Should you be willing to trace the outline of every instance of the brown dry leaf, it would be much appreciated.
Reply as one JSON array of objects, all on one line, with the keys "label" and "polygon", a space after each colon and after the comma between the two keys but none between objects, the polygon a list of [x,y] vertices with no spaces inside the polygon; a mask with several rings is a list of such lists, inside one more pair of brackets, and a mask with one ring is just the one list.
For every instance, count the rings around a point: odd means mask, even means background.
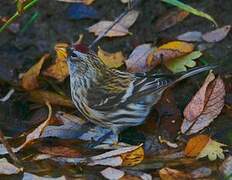
[{"label": "brown dry leaf", "polygon": [[170,11],[166,14],[163,16],[162,16],[156,21],[155,26],[156,31],[160,32],[161,31],[165,30],[171,27],[184,20],[189,14],[188,12],[177,9]]},{"label": "brown dry leaf", "polygon": [[188,174],[178,170],[169,168],[161,168],[163,169],[159,170],[159,173],[161,180],[189,180],[193,179],[190,177],[192,176]]},{"label": "brown dry leaf", "polygon": [[231,28],[231,25],[228,25],[224,26],[213,31],[209,32],[208,32],[202,35],[202,39],[206,41],[211,43],[216,42],[218,42],[222,40],[226,37],[229,32]]},{"label": "brown dry leaf", "polygon": [[81,153],[76,149],[72,149],[71,147],[59,146],[50,146],[52,147],[47,146],[43,146],[38,148],[39,151],[45,154],[48,154],[54,156],[70,157],[77,158],[75,157],[80,157],[81,155]]},{"label": "brown dry leaf", "polygon": [[122,53],[121,51],[113,53],[109,53],[103,50],[99,47],[98,48],[98,57],[102,60],[104,64],[110,68],[117,68],[123,65],[124,63],[125,58]]},{"label": "brown dry leaf", "polygon": [[33,90],[35,91],[30,91],[29,96],[30,94],[30,100],[37,103],[45,104],[47,101],[51,103],[49,104],[56,105],[70,107],[72,107],[73,109],[74,105],[73,102],[68,98],[57,94],[49,91],[41,90]]},{"label": "brown dry leaf", "polygon": [[27,72],[23,74],[21,83],[22,87],[26,90],[31,90],[35,89],[39,87],[39,84],[37,80],[38,75],[39,77],[40,71],[45,60],[49,58],[50,55],[49,54],[45,54],[39,61],[39,62],[32,66]]},{"label": "brown dry leaf", "polygon": [[[110,27],[113,23],[113,21],[101,21],[93,25],[88,28],[88,31],[94,33],[95,36],[97,36],[103,32]],[[105,36],[108,37],[113,37],[124,36],[128,34],[129,34],[129,33],[128,29],[121,25],[117,23]]]},{"label": "brown dry leaf", "polygon": [[220,113],[224,105],[225,87],[223,81],[219,75],[215,80],[215,75],[211,72],[210,72],[201,88],[198,91],[187,106],[186,107],[184,111],[184,116],[185,118],[182,124],[181,128],[181,132],[183,133],[192,134],[197,132],[208,126]]},{"label": "brown dry leaf", "polygon": [[66,61],[67,57],[67,50],[68,44],[64,43],[58,43],[57,45],[56,43],[55,49],[57,56],[55,63],[49,67],[44,71],[43,70],[43,75],[51,77],[56,79],[61,82],[69,75],[68,66]]},{"label": "brown dry leaf", "polygon": [[82,3],[88,5],[92,4],[95,0],[56,0],[58,1],[72,3]]},{"label": "brown dry leaf", "polygon": [[128,59],[124,62],[126,62],[127,70],[130,72],[146,72],[149,68],[146,63],[147,59],[149,56],[149,55],[153,50],[151,44],[144,44],[137,46],[130,55]]},{"label": "brown dry leaf", "polygon": [[157,48],[157,49],[154,53],[154,58],[149,61],[147,61],[147,66],[151,68],[153,68],[159,64],[160,64],[162,60],[163,62],[164,63],[172,59],[177,58],[192,52],[194,48],[194,46],[192,43],[188,43],[180,41],[172,41]]},{"label": "brown dry leaf", "polygon": [[47,126],[48,125],[52,114],[52,110],[51,106],[49,102],[46,102],[46,104],[48,108],[48,115],[47,119],[34,130],[30,133],[27,136],[25,141],[22,145],[17,148],[17,151],[21,150],[23,148],[27,145],[31,143],[34,140],[39,138],[44,130]]},{"label": "brown dry leaf", "polygon": [[[132,11],[131,11],[126,15],[117,23],[109,30],[105,36],[108,37],[113,37],[124,36],[131,33],[128,30],[129,27],[133,25],[137,18],[139,14],[139,12],[134,10]],[[97,36],[103,32],[110,27],[113,23],[113,21],[111,21],[103,20],[93,25],[88,28],[88,31],[93,33]]]},{"label": "brown dry leaf", "polygon": [[206,135],[200,135],[196,136],[190,139],[187,144],[184,151],[185,155],[189,157],[195,157],[199,155],[199,154],[206,145],[208,142],[210,138]]}]

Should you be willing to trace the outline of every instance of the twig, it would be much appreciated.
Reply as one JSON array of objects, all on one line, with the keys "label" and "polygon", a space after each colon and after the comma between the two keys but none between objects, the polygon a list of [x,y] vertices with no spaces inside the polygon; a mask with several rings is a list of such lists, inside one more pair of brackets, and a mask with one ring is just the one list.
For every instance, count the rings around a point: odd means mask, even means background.
[{"label": "twig", "polygon": [[[18,11],[9,19],[8,20],[0,29],[0,33],[4,31],[12,22],[16,20],[16,18],[20,16],[20,14]],[[27,4],[23,9],[23,11],[25,11],[29,9],[35,5],[39,0],[33,0],[33,1]]]},{"label": "twig", "polygon": [[0,98],[0,102],[6,102],[12,95],[15,91],[13,88],[9,90],[9,91],[4,97]]},{"label": "twig", "polygon": [[133,9],[139,4],[140,0],[136,0],[135,3],[134,3],[121,14],[120,13],[120,17],[119,15],[112,24],[112,25],[107,28],[106,30],[101,32],[98,36],[89,46],[90,49],[101,39],[116,25],[119,21]]},{"label": "twig", "polygon": [[21,164],[19,160],[15,154],[12,150],[11,146],[9,144],[5,138],[1,130],[0,131],[0,140],[1,142],[4,146],[9,154],[9,155],[13,161],[14,163],[17,167],[21,167],[20,163]]}]

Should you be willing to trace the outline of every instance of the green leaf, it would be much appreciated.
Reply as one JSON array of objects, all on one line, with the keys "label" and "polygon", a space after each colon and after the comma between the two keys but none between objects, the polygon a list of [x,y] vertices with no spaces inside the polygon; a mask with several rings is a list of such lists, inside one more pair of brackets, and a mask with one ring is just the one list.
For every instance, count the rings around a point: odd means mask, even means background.
[{"label": "green leaf", "polygon": [[170,60],[169,61],[165,63],[166,67],[173,72],[176,73],[180,72],[188,70],[187,69],[187,67],[192,67],[196,66],[196,62],[194,60],[200,57],[203,54],[199,51],[195,51],[185,56],[180,57]]},{"label": "green leaf", "polygon": [[203,17],[211,21],[217,26],[218,26],[215,20],[209,15],[190,6],[183,3],[177,0],[160,0],[162,1],[178,7],[179,8],[195,15]]}]

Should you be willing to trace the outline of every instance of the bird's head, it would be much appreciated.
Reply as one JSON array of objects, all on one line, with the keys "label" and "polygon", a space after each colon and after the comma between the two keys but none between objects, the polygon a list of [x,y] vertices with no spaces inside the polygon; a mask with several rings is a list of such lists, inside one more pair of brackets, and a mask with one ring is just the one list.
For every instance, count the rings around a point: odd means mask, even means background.
[{"label": "bird's head", "polygon": [[89,49],[86,45],[80,44],[76,44],[78,45],[74,45],[69,49],[68,56],[68,63],[70,74],[78,74],[83,75],[89,72],[90,74],[95,73],[95,71],[104,71],[105,66],[102,62],[93,51]]}]

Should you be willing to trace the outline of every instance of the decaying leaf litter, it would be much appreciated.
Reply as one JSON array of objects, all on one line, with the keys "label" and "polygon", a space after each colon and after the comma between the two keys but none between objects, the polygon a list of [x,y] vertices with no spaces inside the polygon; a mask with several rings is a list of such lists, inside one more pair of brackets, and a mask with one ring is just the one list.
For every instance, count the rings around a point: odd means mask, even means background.
[{"label": "decaying leaf litter", "polygon": [[[20,80],[17,86],[13,86],[16,90],[12,97],[1,106],[13,100],[26,102],[28,105],[23,114],[31,114],[26,117],[17,117],[17,121],[21,122],[26,118],[30,120],[22,126],[27,128],[6,138],[24,165],[24,169],[8,165],[6,159],[2,159],[1,166],[9,166],[8,174],[23,173],[24,178],[47,175],[53,176],[52,172],[56,172],[54,162],[62,165],[63,169],[59,176],[62,178],[85,174],[89,177],[96,175],[110,179],[115,178],[129,179],[134,178],[149,179],[159,176],[164,179],[211,177],[214,171],[219,174],[214,162],[210,163],[209,160],[222,159],[226,158],[225,162],[220,161],[220,176],[230,177],[228,167],[231,162],[229,153],[231,141],[224,142],[224,138],[218,138],[213,130],[216,123],[220,121],[231,123],[229,118],[226,122],[224,112],[231,112],[230,104],[224,106],[225,94],[231,94],[231,84],[226,82],[231,78],[230,74],[222,71],[219,76],[215,70],[206,78],[214,76],[209,82],[203,78],[197,82],[190,80],[184,82],[169,90],[171,91],[160,100],[164,110],[158,110],[159,116],[155,111],[143,126],[129,129],[120,136],[125,144],[120,144],[121,148],[107,145],[114,137],[105,140],[106,145],[98,145],[97,150],[91,150],[88,141],[97,140],[110,131],[100,127],[96,127],[83,119],[76,111],[69,97],[68,82],[68,73],[65,60],[65,47],[71,43],[68,36],[73,40],[74,35],[65,33],[58,28],[54,31],[60,35],[60,39],[43,42],[45,35],[39,36],[40,43],[35,42],[38,49],[37,57],[26,50],[25,42],[12,40],[10,45],[24,52],[24,57],[32,56],[28,59],[29,64],[20,71]],[[212,63],[207,47],[213,46],[216,51],[230,38],[228,20],[225,24],[220,22],[220,18],[212,17],[217,20],[219,27],[205,29],[204,27],[196,29],[188,28],[183,31],[174,29],[184,23],[191,23],[191,18],[201,19],[200,18],[174,8],[156,15],[155,20],[147,27],[143,26],[145,12],[138,8],[139,14],[132,16],[136,19],[124,25],[117,23],[118,28],[111,32],[114,36],[121,35],[126,37],[118,38],[103,39],[96,51],[98,55],[110,59],[108,66],[112,68],[118,68],[134,72],[145,72],[151,69],[168,72],[181,72],[193,67]],[[90,20],[93,13],[86,5],[85,13],[89,16],[76,16],[76,24],[82,17],[88,17],[86,28],[83,28],[84,34],[83,42],[91,43],[94,38],[88,39],[92,35],[85,30],[98,22]],[[165,17],[163,25],[174,24],[169,27],[162,27],[160,33],[161,39],[154,43],[149,43],[155,39],[153,33],[157,31],[158,18]],[[122,8],[112,16],[105,16],[102,20],[112,21],[127,7],[118,1],[117,7]],[[27,41],[26,35],[30,34],[30,29],[22,36],[7,28],[7,35],[18,37]],[[194,106],[194,96],[204,100],[196,103],[203,109],[195,111],[193,107],[189,113],[188,106]],[[35,113],[39,114],[40,122],[33,126],[29,116]],[[101,8],[96,8],[100,5],[96,2],[86,1],[80,2],[92,7],[101,12]],[[183,129],[186,120],[192,123],[187,127],[186,134],[178,135],[181,125]],[[186,99],[188,91],[181,93],[182,89],[177,86],[188,88],[194,87],[194,92]],[[45,104],[49,103],[52,107],[52,118],[47,122],[48,115]],[[132,31],[137,25],[145,31],[149,30],[148,34],[141,37],[140,31]],[[2,84],[2,97],[13,87]],[[64,9],[73,5],[76,1],[62,3]],[[165,110],[167,103],[177,106],[171,111]],[[217,111],[210,119],[205,112],[214,111],[214,105]],[[103,165],[101,169],[92,170],[96,163]],[[1,154],[7,154],[6,148],[1,144]],[[202,115],[208,119],[202,124],[196,121],[202,119]],[[28,167],[27,163],[36,164],[37,168],[33,169]],[[187,32],[199,32],[192,35],[191,33],[180,38],[180,35]],[[176,125],[176,117],[180,117],[182,124]],[[190,113],[197,114],[197,117],[188,119]],[[176,12],[176,20],[167,14],[175,14],[169,12]],[[76,4],[76,11],[80,12],[82,6]],[[41,26],[41,23],[35,21],[31,26]],[[10,46],[3,43],[8,41],[3,38],[1,46]],[[166,4],[159,3],[158,7],[166,8]],[[160,128],[154,123],[160,118]],[[15,23],[24,26],[19,18]],[[120,39],[123,43],[124,38],[128,42],[120,46]],[[25,19],[24,23],[31,19],[25,14]],[[187,170],[179,167],[180,165],[191,168]],[[9,134],[3,123],[4,133]],[[168,129],[176,134],[170,136]],[[55,147],[66,147],[59,151]],[[93,162],[88,162],[89,158],[94,158]],[[142,5],[147,8],[149,2]],[[112,149],[119,149],[117,154]],[[42,107],[46,113],[41,114]],[[50,57],[44,54],[49,51]],[[73,174],[72,169],[79,171]],[[141,44],[143,48],[136,50]],[[210,23],[206,20],[200,19],[206,23]],[[10,28],[17,28],[11,24]],[[7,130],[14,129],[8,126]],[[204,46],[206,50],[199,49]],[[102,28],[97,30],[102,33]],[[166,37],[161,34],[166,32]],[[190,154],[195,150],[195,155]],[[74,169],[69,167],[74,164]],[[42,169],[46,173],[40,173]],[[147,16],[146,20],[152,18]],[[31,69],[33,63],[35,68]],[[205,86],[206,91],[202,92]],[[176,34],[172,34],[173,29]],[[136,151],[137,147],[141,150]],[[194,135],[186,135],[190,133]]]}]

